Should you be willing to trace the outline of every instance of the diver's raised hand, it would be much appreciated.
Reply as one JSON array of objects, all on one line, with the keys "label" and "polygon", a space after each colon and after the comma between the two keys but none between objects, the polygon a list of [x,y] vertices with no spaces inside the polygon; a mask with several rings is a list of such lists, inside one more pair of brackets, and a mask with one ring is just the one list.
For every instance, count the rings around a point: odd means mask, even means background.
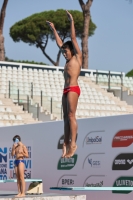
[{"label": "diver's raised hand", "polygon": [[46,21],[47,24],[53,32],[54,28],[55,30],[54,24],[52,22],[48,21]]},{"label": "diver's raised hand", "polygon": [[70,22],[73,21],[73,18],[71,14],[66,10],[67,15],[68,19]]}]

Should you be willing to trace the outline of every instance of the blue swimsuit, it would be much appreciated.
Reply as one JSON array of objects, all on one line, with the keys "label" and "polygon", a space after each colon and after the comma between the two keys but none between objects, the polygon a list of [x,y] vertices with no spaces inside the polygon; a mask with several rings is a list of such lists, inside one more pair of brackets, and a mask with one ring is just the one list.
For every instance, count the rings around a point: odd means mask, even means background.
[{"label": "blue swimsuit", "polygon": [[14,163],[16,167],[20,164],[19,163],[23,162],[24,164],[24,160],[15,160]]}]

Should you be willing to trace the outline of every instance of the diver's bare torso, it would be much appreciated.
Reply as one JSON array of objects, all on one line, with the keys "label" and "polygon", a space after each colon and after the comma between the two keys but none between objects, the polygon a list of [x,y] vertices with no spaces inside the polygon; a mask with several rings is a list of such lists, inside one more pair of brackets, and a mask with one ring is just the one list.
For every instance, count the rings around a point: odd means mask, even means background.
[{"label": "diver's bare torso", "polygon": [[15,148],[16,161],[17,160],[22,160],[24,158],[23,154],[24,148],[23,150],[24,146],[25,145],[17,145]]},{"label": "diver's bare torso", "polygon": [[78,84],[78,78],[80,73],[81,67],[81,65],[78,58],[74,55],[67,63],[66,61],[66,64],[64,68],[64,77],[65,81],[64,88],[66,87],[73,86],[77,86]]}]

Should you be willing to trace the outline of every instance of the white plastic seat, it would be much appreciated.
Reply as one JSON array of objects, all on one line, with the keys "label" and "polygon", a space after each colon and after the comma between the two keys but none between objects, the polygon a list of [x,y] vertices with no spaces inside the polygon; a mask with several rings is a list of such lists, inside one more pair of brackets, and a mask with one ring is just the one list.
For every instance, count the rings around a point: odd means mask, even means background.
[{"label": "white plastic seat", "polygon": [[17,67],[13,67],[12,70],[14,71],[18,71]]},{"label": "white plastic seat", "polygon": [[100,100],[95,100],[96,104],[100,104],[101,103]]},{"label": "white plastic seat", "polygon": [[111,110],[110,106],[106,106],[106,109],[107,111]]},{"label": "white plastic seat", "polygon": [[12,120],[16,120],[15,116],[13,115],[9,115],[9,119]]},{"label": "white plastic seat", "polygon": [[116,111],[116,107],[111,107],[112,112],[113,111]]},{"label": "white plastic seat", "polygon": [[0,122],[0,127],[2,127],[6,125],[2,122]]},{"label": "white plastic seat", "polygon": [[5,112],[5,108],[4,107],[0,107],[0,112]]},{"label": "white plastic seat", "polygon": [[108,112],[106,112],[106,116],[110,116],[111,114]]},{"label": "white plastic seat", "polygon": [[96,107],[91,105],[90,108],[90,110],[95,110],[96,108]]},{"label": "white plastic seat", "polygon": [[43,71],[44,74],[48,74],[48,72],[45,68]]},{"label": "white plastic seat", "polygon": [[3,120],[9,120],[9,119],[8,115],[3,115]]},{"label": "white plastic seat", "polygon": [[0,93],[5,94],[6,94],[6,89],[2,89],[1,88]]},{"label": "white plastic seat", "polygon": [[35,94],[35,95],[40,96],[41,96],[41,92],[40,91],[36,91]]},{"label": "white plastic seat", "polygon": [[6,121],[5,126],[12,126],[12,124],[8,122],[7,123]]},{"label": "white plastic seat", "polygon": [[107,115],[103,112],[101,112],[100,114],[101,116],[105,116]]},{"label": "white plastic seat", "polygon": [[105,106],[101,106],[101,110],[106,110]]},{"label": "white plastic seat", "polygon": [[84,117],[84,114],[81,110],[80,112],[79,110],[78,115],[82,117],[83,115]]},{"label": "white plastic seat", "polygon": [[114,105],[116,103],[112,100],[109,102]]},{"label": "white plastic seat", "polygon": [[102,115],[99,114],[101,113],[96,111],[95,114],[98,118],[99,117]]},{"label": "white plastic seat", "polygon": [[89,116],[89,112],[87,111],[85,111],[84,114],[85,117],[88,117]]},{"label": "white plastic seat", "polygon": [[103,100],[99,101],[102,103],[100,104],[105,104],[105,101]]},{"label": "white plastic seat", "polygon": [[10,66],[8,66],[7,69],[8,71],[12,71],[12,67]]},{"label": "white plastic seat", "polygon": [[48,70],[49,75],[50,74],[53,74],[53,71],[52,70]]},{"label": "white plastic seat", "polygon": [[120,107],[117,106],[116,109],[117,111],[121,111]]},{"label": "white plastic seat", "polygon": [[56,97],[52,97],[53,102],[54,101],[58,101],[58,98]]},{"label": "white plastic seat", "polygon": [[123,111],[126,111],[126,108],[125,107],[121,107],[122,112]]},{"label": "white plastic seat", "polygon": [[89,73],[85,73],[85,76],[88,77],[89,77]]},{"label": "white plastic seat", "polygon": [[17,95],[18,94],[18,90],[12,90],[11,93],[13,95]]},{"label": "white plastic seat", "polygon": [[110,104],[112,103],[108,100],[106,100],[106,104]]},{"label": "white plastic seat", "polygon": [[85,108],[86,110],[90,110],[90,106],[86,105]]},{"label": "white plastic seat", "polygon": [[96,102],[93,98],[92,100],[91,98],[90,103],[95,104]]},{"label": "white plastic seat", "polygon": [[84,105],[82,103],[80,106],[81,107],[79,108],[84,110]]},{"label": "white plastic seat", "polygon": [[101,110],[100,106],[96,106],[96,110]]},{"label": "white plastic seat", "polygon": [[95,113],[91,111],[90,110],[90,115],[91,117],[95,117]]},{"label": "white plastic seat", "polygon": [[8,107],[6,108],[6,112],[7,112],[11,113],[12,111],[12,109]]},{"label": "white plastic seat", "polygon": [[88,103],[90,103],[90,100],[87,98],[85,98],[85,102]]}]

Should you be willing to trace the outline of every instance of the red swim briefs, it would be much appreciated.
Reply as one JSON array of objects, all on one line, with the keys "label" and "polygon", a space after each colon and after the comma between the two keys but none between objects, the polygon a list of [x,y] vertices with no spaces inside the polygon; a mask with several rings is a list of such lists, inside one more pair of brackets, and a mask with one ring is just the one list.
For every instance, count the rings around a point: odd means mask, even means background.
[{"label": "red swim briefs", "polygon": [[79,86],[71,86],[64,88],[63,93],[63,94],[67,95],[68,92],[75,92],[79,95],[77,96],[80,96],[80,90]]}]

